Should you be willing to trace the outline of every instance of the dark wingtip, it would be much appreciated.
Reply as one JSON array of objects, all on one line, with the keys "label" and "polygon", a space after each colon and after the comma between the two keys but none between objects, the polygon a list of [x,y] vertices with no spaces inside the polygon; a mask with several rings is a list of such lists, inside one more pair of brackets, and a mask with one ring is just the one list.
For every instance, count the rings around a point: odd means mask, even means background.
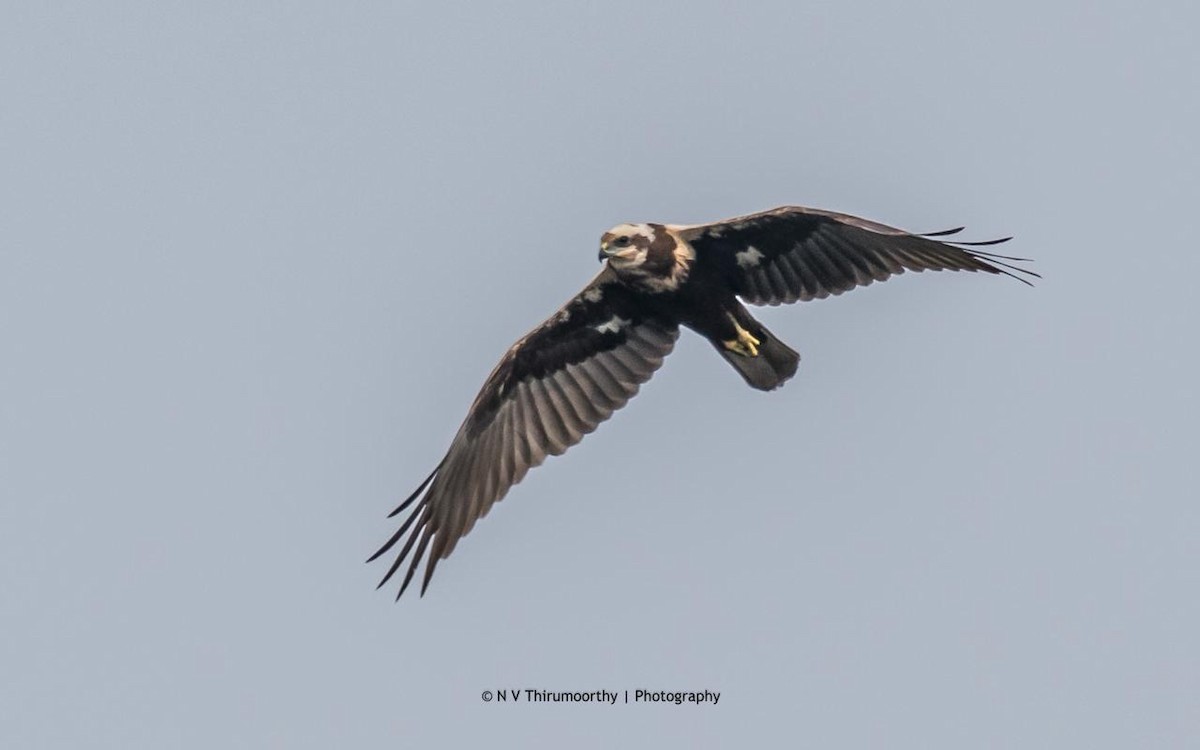
[{"label": "dark wingtip", "polygon": [[1033,259],[1002,255],[976,250],[971,251],[975,255],[990,259],[998,259],[1007,261],[1031,263],[1031,262],[1035,262]]},{"label": "dark wingtip", "polygon": [[409,506],[421,493],[425,489],[438,473],[445,461],[444,457],[443,459],[410,496],[387,515],[387,518],[391,518],[397,515]]},{"label": "dark wingtip", "polygon": [[921,233],[917,236],[928,237],[942,237],[956,234],[964,230],[965,226],[960,226],[954,228],[933,232]]},{"label": "dark wingtip", "polygon": [[1032,259],[1001,255],[977,250],[968,250],[972,255],[992,266],[997,272],[1002,273],[1016,279],[1029,286],[1034,286],[1032,282],[1021,276],[1042,279],[1041,275],[1034,271],[1013,264],[1016,263],[1033,263]]},{"label": "dark wingtip", "polygon": [[436,548],[427,561],[419,596],[423,598],[432,578],[439,559],[439,552]]},{"label": "dark wingtip", "polygon": [[[1032,288],[1035,285],[1027,279],[1005,270],[1000,272]],[[1031,272],[1026,272],[1040,279],[1041,277]],[[1022,270],[1021,268],[1016,270]]]},{"label": "dark wingtip", "polygon": [[[1033,288],[1033,283],[1023,276],[1041,279],[1041,275],[1033,271],[1005,262],[996,258],[1005,258],[1005,256],[996,256],[982,253],[978,253],[979,259],[986,263],[987,267],[994,272],[1006,275]],[[1022,259],[1009,259],[1005,260],[1024,260]]]},{"label": "dark wingtip", "polygon": [[[420,540],[415,549],[399,591],[396,597],[396,602],[403,595],[412,581],[417,568],[424,555],[428,544],[433,535],[427,526],[421,530]],[[409,548],[407,544],[397,561],[397,565],[406,557]],[[416,538],[416,530],[411,538],[409,544]]]},{"label": "dark wingtip", "polygon": [[951,244],[967,246],[988,246],[1001,244],[1009,241],[1013,239],[1012,235],[1002,238],[984,241],[955,241]]},{"label": "dark wingtip", "polygon": [[415,566],[410,566],[410,567],[406,575],[396,596],[395,601],[399,601],[410,584],[413,578],[413,574],[415,570]]}]

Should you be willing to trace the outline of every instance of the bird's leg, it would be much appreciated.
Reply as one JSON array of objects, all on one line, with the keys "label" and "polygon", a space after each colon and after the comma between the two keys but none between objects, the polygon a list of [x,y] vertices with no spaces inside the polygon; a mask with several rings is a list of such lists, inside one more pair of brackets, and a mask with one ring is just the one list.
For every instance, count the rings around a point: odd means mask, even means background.
[{"label": "bird's leg", "polygon": [[729,350],[744,356],[753,357],[758,357],[758,351],[757,347],[761,342],[740,325],[730,316],[737,334],[737,339],[726,340],[722,341],[722,345]]}]

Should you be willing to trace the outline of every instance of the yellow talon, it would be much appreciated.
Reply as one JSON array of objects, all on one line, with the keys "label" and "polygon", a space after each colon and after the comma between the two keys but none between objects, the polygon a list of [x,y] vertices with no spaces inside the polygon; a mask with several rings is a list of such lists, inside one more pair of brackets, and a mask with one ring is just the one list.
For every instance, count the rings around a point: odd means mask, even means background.
[{"label": "yellow talon", "polygon": [[734,320],[734,325],[738,335],[737,339],[722,341],[723,346],[727,349],[735,352],[744,356],[753,357],[758,357],[758,346],[761,342],[738,324]]}]

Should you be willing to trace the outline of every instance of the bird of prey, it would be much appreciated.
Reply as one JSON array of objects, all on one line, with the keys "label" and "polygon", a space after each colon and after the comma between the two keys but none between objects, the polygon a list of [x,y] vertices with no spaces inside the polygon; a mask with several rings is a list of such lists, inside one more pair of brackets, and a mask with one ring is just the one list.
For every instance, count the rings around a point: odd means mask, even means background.
[{"label": "bird of prey", "polygon": [[533,467],[577,443],[635,395],[672,350],[682,325],[703,336],[751,387],[768,392],[794,376],[801,356],[758,322],[742,304],[775,305],[828,297],[908,271],[957,270],[1007,275],[1029,284],[1021,275],[1038,276],[1012,263],[1026,260],[981,251],[976,248],[1006,241],[958,242],[946,239],[963,228],[917,235],[847,214],[791,206],[702,225],[620,224],[602,235],[598,257],[605,266],[589,284],[554,314],[511,346],[487,379],[440,464],[389,517],[412,508],[404,523],[368,561],[377,559],[405,540],[379,586],[383,585],[409,560],[397,600],[409,585],[422,559],[427,557],[421,590],[423,596],[438,562],[450,555],[460,538]]}]

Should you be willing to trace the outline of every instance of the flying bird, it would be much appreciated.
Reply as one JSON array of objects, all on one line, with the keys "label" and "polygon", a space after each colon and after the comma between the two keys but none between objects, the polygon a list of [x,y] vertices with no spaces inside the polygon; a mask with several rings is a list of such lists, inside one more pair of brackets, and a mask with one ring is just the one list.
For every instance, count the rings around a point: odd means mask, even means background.
[{"label": "flying bird", "polygon": [[397,598],[407,589],[422,559],[426,559],[421,590],[423,596],[437,565],[506,492],[549,455],[561,455],[631,399],[670,353],[683,326],[703,336],[752,388],[769,392],[795,375],[801,356],[755,319],[743,304],[776,305],[823,298],[909,271],[954,270],[1003,274],[1024,282],[1037,274],[1012,264],[1026,260],[977,250],[1009,239],[960,243],[949,239],[963,227],[919,235],[846,214],[791,206],[702,225],[621,224],[602,234],[599,252],[603,270],[562,308],[511,346],[487,379],[443,459],[415,491],[388,516],[411,509],[405,521],[369,560],[377,559],[404,541],[379,586],[383,586],[409,560]]}]

